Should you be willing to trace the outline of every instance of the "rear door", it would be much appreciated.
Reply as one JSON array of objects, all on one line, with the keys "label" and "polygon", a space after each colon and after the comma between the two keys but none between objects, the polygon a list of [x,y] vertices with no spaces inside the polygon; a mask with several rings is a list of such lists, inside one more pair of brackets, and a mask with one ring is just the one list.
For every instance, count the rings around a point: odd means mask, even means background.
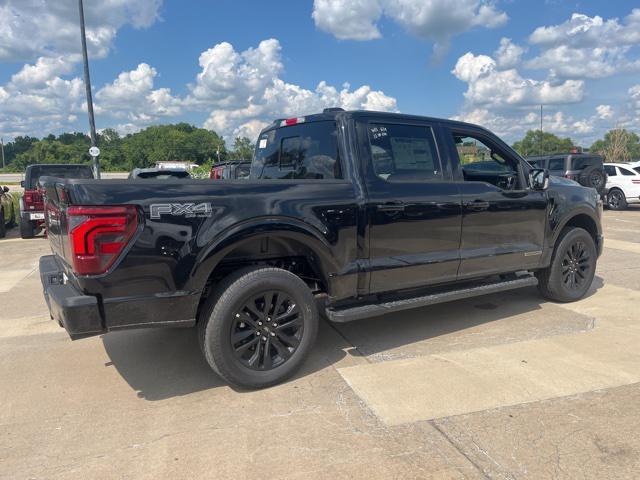
[{"label": "rear door", "polygon": [[450,177],[450,171],[440,154],[437,144],[438,124],[425,121],[406,121],[372,116],[361,118],[357,125],[361,164],[367,195],[366,207],[369,254],[367,269],[370,273],[369,291],[373,293],[413,288],[455,280],[459,263],[459,248],[461,228],[461,201],[458,189]]},{"label": "rear door", "polygon": [[547,205],[547,192],[529,190],[526,179],[526,166],[513,151],[496,137],[482,129],[470,127],[445,127],[444,136],[450,141],[450,151],[453,158],[453,176],[462,195],[463,215],[460,253],[461,257],[458,279],[470,278],[499,273],[505,273],[537,266],[543,250],[545,234]]}]

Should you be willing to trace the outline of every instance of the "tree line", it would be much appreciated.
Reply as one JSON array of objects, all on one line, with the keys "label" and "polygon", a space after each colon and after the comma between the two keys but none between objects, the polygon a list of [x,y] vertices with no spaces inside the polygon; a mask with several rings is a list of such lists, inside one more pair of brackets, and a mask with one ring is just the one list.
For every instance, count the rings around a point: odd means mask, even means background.
[{"label": "tree line", "polygon": [[[231,149],[226,146],[224,139],[215,132],[184,123],[152,126],[133,134],[122,136],[114,129],[106,129],[98,134],[98,145],[101,151],[100,160],[102,169],[106,171],[129,171],[135,168],[153,167],[158,161],[187,161],[200,165],[207,165],[223,161],[251,159],[255,145],[247,137],[237,137]],[[4,145],[6,171],[23,171],[29,164],[54,163],[87,163],[91,161],[88,151],[91,143],[89,137],[83,133],[75,132],[48,136],[41,139],[28,136],[20,136]]]},{"label": "tree line", "polygon": [[[135,168],[153,167],[158,161],[186,161],[205,166],[222,161],[251,159],[255,146],[247,137],[237,137],[231,149],[227,148],[224,139],[215,132],[184,123],[151,126],[136,133],[121,136],[113,129],[104,129],[98,136],[98,144],[101,150],[101,166],[104,171],[129,171]],[[50,136],[40,139],[28,136],[20,136],[4,145],[6,171],[23,171],[29,164],[52,163],[87,163],[91,161],[89,154],[90,140],[86,134],[76,132]],[[614,162],[640,159],[640,139],[637,134],[617,127],[606,133],[603,139],[598,140],[591,145],[589,151],[604,156],[606,161]],[[513,148],[524,157],[571,152],[577,146],[570,137],[562,138],[550,133],[530,129],[523,138],[513,144]]]},{"label": "tree line", "polygon": [[[633,160],[640,160],[640,138],[636,133],[620,128],[615,128],[606,133],[603,138],[596,141],[589,147],[589,152],[604,156],[606,162],[623,162]],[[570,137],[562,138],[553,134],[539,130],[529,130],[523,138],[513,144],[513,148],[524,157],[567,153],[579,148]]]}]

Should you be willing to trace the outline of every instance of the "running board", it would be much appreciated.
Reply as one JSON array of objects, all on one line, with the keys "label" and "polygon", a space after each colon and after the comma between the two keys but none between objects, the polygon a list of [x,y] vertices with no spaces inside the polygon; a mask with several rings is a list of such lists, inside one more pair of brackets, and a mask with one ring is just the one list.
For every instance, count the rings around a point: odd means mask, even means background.
[{"label": "running board", "polygon": [[428,295],[376,304],[370,304],[344,309],[326,308],[326,314],[329,320],[339,323],[343,323],[361,319],[379,316],[398,311],[443,303],[451,301],[490,294],[525,287],[538,285],[538,280],[532,274],[520,278],[479,285],[460,289],[441,292]]}]

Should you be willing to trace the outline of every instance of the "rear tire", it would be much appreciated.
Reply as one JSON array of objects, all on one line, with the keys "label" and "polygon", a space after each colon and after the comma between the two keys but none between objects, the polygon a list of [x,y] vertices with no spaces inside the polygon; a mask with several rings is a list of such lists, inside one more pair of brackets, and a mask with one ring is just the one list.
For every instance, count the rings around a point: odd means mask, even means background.
[{"label": "rear tire", "polygon": [[4,238],[6,235],[6,226],[4,216],[4,210],[0,208],[0,238]]},{"label": "rear tire", "polygon": [[594,240],[585,229],[574,227],[567,227],[561,233],[556,243],[549,268],[535,272],[539,282],[538,287],[541,294],[546,298],[560,302],[571,302],[581,299],[588,291],[592,283],[595,274],[597,259],[597,253]]},{"label": "rear tire", "polygon": [[12,210],[10,220],[8,226],[9,227],[11,228],[16,226],[16,215],[15,208],[12,208]]},{"label": "rear tire", "polygon": [[609,209],[614,210],[625,210],[628,206],[624,192],[617,188],[613,188],[615,189],[610,190],[607,196],[607,205]]},{"label": "rear tire", "polygon": [[318,314],[314,298],[308,286],[297,276],[285,270],[274,268],[252,267],[235,272],[224,279],[207,301],[198,325],[200,346],[210,367],[226,381],[237,386],[251,389],[268,387],[281,382],[295,373],[307,357],[315,341],[318,328]]},{"label": "rear tire", "polygon": [[33,238],[35,234],[35,230],[33,225],[31,221],[26,220],[22,220],[20,223],[20,234],[22,239],[28,239]]}]

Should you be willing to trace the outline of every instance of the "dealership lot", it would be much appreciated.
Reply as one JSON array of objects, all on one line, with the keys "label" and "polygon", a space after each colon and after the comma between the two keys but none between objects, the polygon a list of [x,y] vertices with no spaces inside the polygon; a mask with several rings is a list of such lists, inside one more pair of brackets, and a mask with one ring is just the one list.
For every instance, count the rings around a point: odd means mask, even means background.
[{"label": "dealership lot", "polygon": [[562,305],[542,301],[534,289],[508,292],[336,326],[323,323],[314,356],[291,382],[262,391],[238,391],[223,384],[206,366],[191,330],[172,329],[119,332],[74,342],[47,315],[37,269],[38,257],[49,250],[45,239],[20,240],[14,228],[0,246],[0,478],[235,478],[252,476],[263,478],[637,478],[640,467],[640,329],[637,311],[640,299],[640,208],[619,212],[605,212],[605,249],[590,296],[578,303]]}]

